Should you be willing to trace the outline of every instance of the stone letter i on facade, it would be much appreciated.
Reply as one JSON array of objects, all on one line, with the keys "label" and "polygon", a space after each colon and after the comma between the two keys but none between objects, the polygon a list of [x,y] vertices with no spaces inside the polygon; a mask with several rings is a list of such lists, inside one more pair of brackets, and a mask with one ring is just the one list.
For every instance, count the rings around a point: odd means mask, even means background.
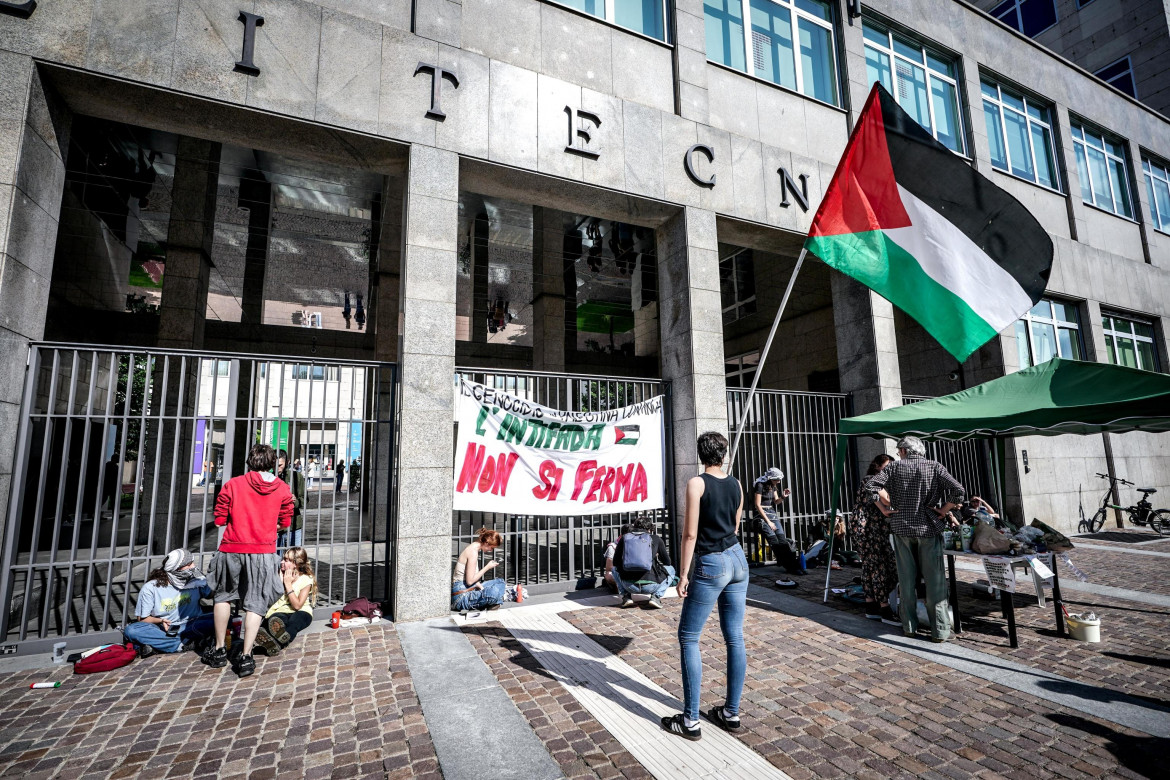
[{"label": "stone letter i on facade", "polygon": [[253,60],[254,54],[255,35],[256,27],[264,25],[264,17],[245,11],[240,11],[238,21],[244,24],[244,35],[241,60],[235,63],[234,70],[251,76],[256,76],[260,75],[260,69],[256,67]]}]

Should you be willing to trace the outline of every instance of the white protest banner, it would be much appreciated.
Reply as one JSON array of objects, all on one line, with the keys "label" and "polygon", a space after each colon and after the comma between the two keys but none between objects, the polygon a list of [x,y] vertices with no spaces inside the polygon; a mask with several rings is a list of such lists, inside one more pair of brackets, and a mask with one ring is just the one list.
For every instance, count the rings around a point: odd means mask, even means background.
[{"label": "white protest banner", "polygon": [[991,556],[983,558],[983,563],[990,586],[1001,591],[1014,593],[1016,588],[1016,581],[1014,572],[1007,558]]},{"label": "white protest banner", "polygon": [[664,434],[661,395],[627,407],[593,412],[571,412],[552,409],[508,393],[460,378],[456,414],[458,429],[455,464],[454,509],[528,515],[586,515],[665,508]]}]

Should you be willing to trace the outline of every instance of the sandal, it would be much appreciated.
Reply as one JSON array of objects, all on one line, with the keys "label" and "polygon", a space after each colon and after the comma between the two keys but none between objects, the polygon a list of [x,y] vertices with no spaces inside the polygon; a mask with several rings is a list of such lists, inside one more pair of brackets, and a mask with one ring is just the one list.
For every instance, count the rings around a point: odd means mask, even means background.
[{"label": "sandal", "polygon": [[664,717],[661,720],[661,726],[665,731],[691,741],[697,741],[701,739],[701,728],[697,727],[692,729],[686,728],[683,714],[677,714],[672,716]]},{"label": "sandal", "polygon": [[707,714],[707,718],[724,730],[732,733],[740,731],[742,726],[740,719],[729,720],[725,717],[721,706],[715,706],[710,709]]}]

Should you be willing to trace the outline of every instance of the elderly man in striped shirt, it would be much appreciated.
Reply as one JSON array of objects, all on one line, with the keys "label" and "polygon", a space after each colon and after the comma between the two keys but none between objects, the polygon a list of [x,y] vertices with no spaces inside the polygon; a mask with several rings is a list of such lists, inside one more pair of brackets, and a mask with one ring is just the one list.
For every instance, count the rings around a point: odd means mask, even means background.
[{"label": "elderly man in striped shirt", "polygon": [[904,633],[913,638],[918,629],[916,586],[919,575],[925,580],[927,611],[931,621],[931,640],[939,644],[949,639],[951,624],[943,557],[942,531],[949,523],[947,513],[966,501],[964,488],[941,464],[925,457],[925,446],[918,437],[906,436],[897,443],[897,450],[900,460],[891,463],[870,481],[871,499],[889,522],[894,541],[900,596],[900,612]]}]

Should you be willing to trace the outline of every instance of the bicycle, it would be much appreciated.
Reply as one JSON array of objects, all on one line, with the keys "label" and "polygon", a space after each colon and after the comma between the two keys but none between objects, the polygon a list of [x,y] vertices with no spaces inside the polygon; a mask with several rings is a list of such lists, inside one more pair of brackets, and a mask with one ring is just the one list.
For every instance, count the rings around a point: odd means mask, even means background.
[{"label": "bicycle", "polygon": [[1109,487],[1102,499],[1101,506],[1090,520],[1082,517],[1079,528],[1082,532],[1095,533],[1103,529],[1109,508],[1127,513],[1130,525],[1140,526],[1147,525],[1162,535],[1170,535],[1170,509],[1154,509],[1148,500],[1148,496],[1157,492],[1154,488],[1136,488],[1143,496],[1135,505],[1126,507],[1110,503],[1110,498],[1117,484],[1132,486],[1136,484],[1121,477],[1111,477],[1106,474],[1097,473],[1096,476],[1110,482]]}]

